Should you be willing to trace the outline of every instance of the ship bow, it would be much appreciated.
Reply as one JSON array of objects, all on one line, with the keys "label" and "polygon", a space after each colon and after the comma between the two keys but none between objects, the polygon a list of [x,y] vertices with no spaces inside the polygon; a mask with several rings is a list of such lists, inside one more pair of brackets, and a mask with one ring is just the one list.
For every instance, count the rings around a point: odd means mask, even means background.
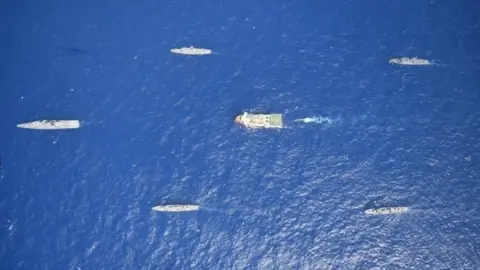
[{"label": "ship bow", "polygon": [[236,116],[234,121],[236,121],[234,122],[240,125],[243,125],[244,124],[242,120],[240,115],[238,116]]}]

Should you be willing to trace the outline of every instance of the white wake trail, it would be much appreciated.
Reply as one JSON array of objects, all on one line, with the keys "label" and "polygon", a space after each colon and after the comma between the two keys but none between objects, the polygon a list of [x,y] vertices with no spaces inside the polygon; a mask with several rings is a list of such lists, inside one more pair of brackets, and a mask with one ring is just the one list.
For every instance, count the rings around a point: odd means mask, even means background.
[{"label": "white wake trail", "polygon": [[311,123],[316,124],[333,124],[334,122],[335,121],[328,117],[317,116],[313,116],[315,117],[309,117],[297,119],[295,119],[295,122]]}]

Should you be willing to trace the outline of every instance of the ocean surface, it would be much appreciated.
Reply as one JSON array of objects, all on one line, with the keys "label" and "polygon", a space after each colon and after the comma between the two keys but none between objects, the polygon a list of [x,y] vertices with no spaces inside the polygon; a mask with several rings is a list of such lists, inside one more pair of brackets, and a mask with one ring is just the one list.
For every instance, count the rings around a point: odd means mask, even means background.
[{"label": "ocean surface", "polygon": [[[441,1],[326,1],[244,1],[115,1],[5,0],[0,2],[0,118],[0,270],[75,269],[416,269],[480,269],[480,2],[475,0]],[[233,123],[234,116],[243,112],[283,113],[285,129],[250,131]],[[43,119],[81,119],[81,129],[62,131],[37,131],[16,128],[16,124]],[[202,208],[197,213],[154,213],[151,206],[169,203],[199,203]],[[367,216],[362,212],[370,207],[409,206],[410,212],[401,215]],[[400,66],[387,63],[392,57],[422,57],[435,63],[430,66]],[[209,56],[174,55],[169,49],[191,45],[215,51]],[[307,123],[294,120],[315,117],[318,121]]]}]

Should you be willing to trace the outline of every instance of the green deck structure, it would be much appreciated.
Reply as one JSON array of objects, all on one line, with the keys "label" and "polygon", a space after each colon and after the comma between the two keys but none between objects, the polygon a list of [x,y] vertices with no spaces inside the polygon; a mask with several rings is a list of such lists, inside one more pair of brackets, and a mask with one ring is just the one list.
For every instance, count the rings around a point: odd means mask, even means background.
[{"label": "green deck structure", "polygon": [[269,123],[270,127],[275,128],[283,128],[283,121],[282,114],[269,114]]}]

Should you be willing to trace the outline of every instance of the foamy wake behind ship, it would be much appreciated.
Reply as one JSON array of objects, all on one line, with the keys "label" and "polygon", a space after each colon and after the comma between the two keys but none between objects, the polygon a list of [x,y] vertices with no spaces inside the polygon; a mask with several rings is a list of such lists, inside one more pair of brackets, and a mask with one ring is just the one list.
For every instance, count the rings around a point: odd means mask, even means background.
[{"label": "foamy wake behind ship", "polygon": [[200,207],[199,205],[188,204],[186,205],[159,205],[152,208],[152,210],[162,212],[181,212],[198,211]]},{"label": "foamy wake behind ship", "polygon": [[391,64],[404,65],[430,65],[432,64],[429,60],[417,58],[417,57],[410,58],[406,57],[401,57],[403,58],[394,58],[389,60],[390,65]]},{"label": "foamy wake behind ship", "polygon": [[208,49],[200,48],[195,48],[192,46],[189,47],[175,48],[174,48],[170,50],[171,52],[176,54],[193,55],[208,55],[212,53],[212,50]]},{"label": "foamy wake behind ship", "polygon": [[252,114],[245,112],[241,115],[239,115],[235,118],[235,122],[248,128],[283,128],[283,119],[281,114]]},{"label": "foamy wake behind ship", "polygon": [[408,212],[408,207],[384,207],[380,208],[370,209],[365,210],[365,213],[369,215],[378,215],[395,214],[399,214]]},{"label": "foamy wake behind ship", "polygon": [[36,121],[19,124],[16,126],[19,128],[29,129],[46,130],[72,129],[76,129],[80,127],[80,121],[76,120],[38,120],[40,121]]}]

